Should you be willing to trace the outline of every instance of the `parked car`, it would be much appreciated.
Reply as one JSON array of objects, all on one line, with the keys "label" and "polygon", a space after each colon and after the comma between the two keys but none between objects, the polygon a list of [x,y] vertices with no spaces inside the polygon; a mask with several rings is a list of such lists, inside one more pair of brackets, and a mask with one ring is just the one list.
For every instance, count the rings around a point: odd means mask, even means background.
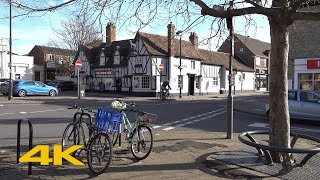
[{"label": "parked car", "polygon": [[[4,95],[8,95],[9,84],[10,80],[8,78],[7,80],[1,83],[0,84],[0,92]],[[12,81],[13,83],[13,80]]]},{"label": "parked car", "polygon": [[62,80],[51,80],[51,81],[44,83],[50,86],[53,86],[56,87],[54,86]]},{"label": "parked car", "polygon": [[[58,89],[52,86],[46,85],[43,83],[38,81],[28,80],[20,80],[18,81],[13,81],[13,95],[22,97],[30,95],[45,95],[54,96],[58,95],[59,92]],[[8,93],[8,87],[7,90],[3,93]]]},{"label": "parked car", "polygon": [[0,78],[0,85],[5,83],[10,80],[8,79],[10,78]]},{"label": "parked car", "polygon": [[[289,113],[291,118],[298,119],[315,120],[319,120],[320,122],[320,112],[319,114],[320,108],[320,93],[318,92],[307,90],[289,90],[288,93],[288,97]],[[269,112],[269,104],[268,102],[265,106],[266,113],[268,114]]]},{"label": "parked car", "polygon": [[75,83],[71,81],[62,81],[58,82],[56,85],[55,83],[55,87],[59,89],[60,91],[67,90],[71,90],[75,89]]}]

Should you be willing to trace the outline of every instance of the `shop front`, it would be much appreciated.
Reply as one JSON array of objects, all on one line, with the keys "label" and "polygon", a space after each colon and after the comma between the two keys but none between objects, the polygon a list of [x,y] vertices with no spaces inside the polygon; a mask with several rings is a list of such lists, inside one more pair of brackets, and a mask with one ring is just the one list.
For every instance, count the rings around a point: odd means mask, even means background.
[{"label": "shop front", "polygon": [[295,60],[294,69],[294,89],[311,90],[319,92],[320,92],[320,59],[297,59]]}]

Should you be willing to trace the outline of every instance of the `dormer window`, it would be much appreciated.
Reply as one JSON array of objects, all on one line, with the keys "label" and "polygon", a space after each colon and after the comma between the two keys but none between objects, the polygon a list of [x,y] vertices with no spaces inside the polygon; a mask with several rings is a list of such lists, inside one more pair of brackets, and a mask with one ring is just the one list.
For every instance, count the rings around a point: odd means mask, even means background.
[{"label": "dormer window", "polygon": [[105,65],[105,57],[104,53],[101,53],[100,56],[100,65]]},{"label": "dormer window", "polygon": [[116,53],[114,55],[114,63],[115,65],[119,65],[120,63],[120,55],[118,51],[116,51]]},{"label": "dormer window", "polygon": [[240,47],[239,52],[244,52],[244,50],[245,49],[241,48]]}]

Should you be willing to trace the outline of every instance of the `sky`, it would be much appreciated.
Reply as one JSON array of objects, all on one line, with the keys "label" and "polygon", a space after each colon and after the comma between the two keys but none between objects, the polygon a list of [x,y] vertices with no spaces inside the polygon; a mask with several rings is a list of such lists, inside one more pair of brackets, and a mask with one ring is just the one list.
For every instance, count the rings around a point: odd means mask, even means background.
[{"label": "sky", "polygon": [[[49,13],[24,17],[12,18],[12,39],[13,37],[12,45],[13,51],[11,52],[21,55],[28,54],[35,45],[47,45],[50,39],[57,40],[57,38],[54,33],[53,28],[58,29],[60,26],[60,22],[68,17],[62,10]],[[244,31],[245,18],[241,17],[235,18],[235,33],[245,35],[266,42],[270,42],[270,37],[269,24],[266,17],[258,15],[253,15],[253,19],[258,23],[258,26],[252,26],[248,29]],[[0,1],[0,38],[9,39],[9,19],[5,17],[9,15],[9,6]],[[207,27],[210,26],[210,22],[198,24],[187,32],[196,32],[199,37],[199,41],[208,36],[210,32],[209,32]],[[155,27],[148,26],[140,30],[143,32],[162,35],[167,35],[167,26]],[[134,38],[134,34],[127,31],[126,28],[117,28],[116,40],[129,39]],[[176,26],[176,30],[184,29],[180,19],[173,19],[172,22]],[[219,45],[215,39],[212,42],[211,50],[217,50],[220,44]],[[189,33],[185,32],[182,37],[183,40],[188,40]],[[199,44],[200,48],[204,49],[208,49],[208,46],[203,44]],[[102,22],[102,26],[106,27],[107,22]],[[13,15],[17,12],[13,9]],[[103,35],[105,32],[103,27],[103,29]],[[55,3],[50,1],[49,3]]]}]

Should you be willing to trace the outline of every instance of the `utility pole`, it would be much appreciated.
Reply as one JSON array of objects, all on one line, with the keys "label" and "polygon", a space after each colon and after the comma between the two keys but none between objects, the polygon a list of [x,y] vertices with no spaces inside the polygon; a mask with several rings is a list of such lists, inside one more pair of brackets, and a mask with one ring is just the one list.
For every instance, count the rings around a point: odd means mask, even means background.
[{"label": "utility pole", "polygon": [[[228,116],[227,127],[227,137],[228,139],[232,139],[233,137],[233,102],[232,87],[234,82],[232,78],[233,71],[232,66],[232,59],[234,55],[234,34],[233,36],[234,30],[233,17],[229,17],[231,18],[226,18],[227,22],[227,26],[229,30],[230,49],[229,60],[229,88],[228,93],[227,112]],[[230,5],[229,10],[232,10],[233,8],[233,1],[230,1]]]},{"label": "utility pole", "polygon": [[9,87],[8,100],[11,100],[12,98],[12,0],[10,0],[10,34],[9,47],[10,51],[9,60],[9,79],[10,79],[9,83]]}]

